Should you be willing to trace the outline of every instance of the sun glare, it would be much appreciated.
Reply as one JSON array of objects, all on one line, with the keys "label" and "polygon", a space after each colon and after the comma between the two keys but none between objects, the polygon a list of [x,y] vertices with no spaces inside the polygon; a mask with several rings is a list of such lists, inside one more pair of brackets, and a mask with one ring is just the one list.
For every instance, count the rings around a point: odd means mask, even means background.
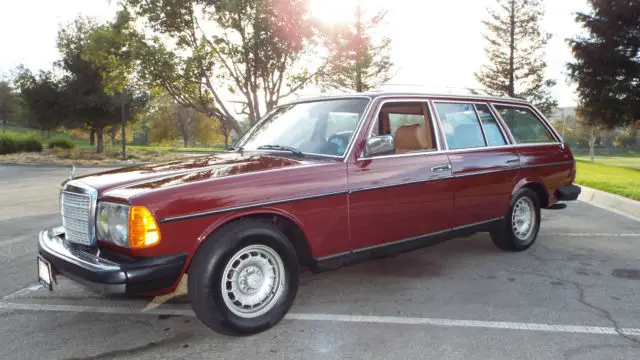
[{"label": "sun glare", "polygon": [[349,21],[355,19],[355,11],[359,0],[310,0],[310,8],[313,16],[324,23],[331,24],[335,24]]}]

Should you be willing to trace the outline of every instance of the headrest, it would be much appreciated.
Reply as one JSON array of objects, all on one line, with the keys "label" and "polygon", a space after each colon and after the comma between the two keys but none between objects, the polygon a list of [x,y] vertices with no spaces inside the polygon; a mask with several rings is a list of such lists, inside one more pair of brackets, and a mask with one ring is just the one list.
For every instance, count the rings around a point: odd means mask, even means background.
[{"label": "headrest", "polygon": [[422,128],[418,123],[413,125],[401,126],[396,130],[395,139],[396,145],[396,149],[402,149],[410,151],[415,150],[421,150],[427,148],[429,145],[424,128]]}]

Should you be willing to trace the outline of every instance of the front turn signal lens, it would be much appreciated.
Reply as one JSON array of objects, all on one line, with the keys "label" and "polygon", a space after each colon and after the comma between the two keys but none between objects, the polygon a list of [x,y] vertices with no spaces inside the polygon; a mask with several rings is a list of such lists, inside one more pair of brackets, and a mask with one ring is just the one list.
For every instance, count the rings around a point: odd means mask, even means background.
[{"label": "front turn signal lens", "polygon": [[159,228],[155,219],[149,210],[143,206],[133,206],[130,208],[129,219],[129,243],[131,248],[138,249],[147,248],[155,245],[160,242],[160,233]]}]

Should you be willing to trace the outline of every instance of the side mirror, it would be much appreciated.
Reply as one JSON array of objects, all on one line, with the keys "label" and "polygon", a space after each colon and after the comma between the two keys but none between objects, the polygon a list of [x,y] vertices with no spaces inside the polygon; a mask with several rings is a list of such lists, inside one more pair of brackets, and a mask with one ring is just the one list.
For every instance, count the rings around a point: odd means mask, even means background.
[{"label": "side mirror", "polygon": [[395,141],[393,136],[389,135],[383,135],[379,136],[367,138],[363,152],[363,156],[367,157],[383,155],[392,154],[395,152]]}]

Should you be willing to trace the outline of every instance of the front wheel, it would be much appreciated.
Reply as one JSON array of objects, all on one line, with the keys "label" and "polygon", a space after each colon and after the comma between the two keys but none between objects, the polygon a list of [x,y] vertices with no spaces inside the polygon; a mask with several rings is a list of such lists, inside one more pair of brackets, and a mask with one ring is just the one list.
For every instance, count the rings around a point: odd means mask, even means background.
[{"label": "front wheel", "polygon": [[290,308],[296,296],[298,285],[298,263],[294,247],[275,225],[253,220],[241,220],[222,229],[204,243],[195,255],[189,271],[188,286],[188,294],[194,311],[199,319],[211,329],[229,335],[248,335],[264,331],[274,326],[283,318]]},{"label": "front wheel", "polygon": [[527,249],[533,245],[537,237],[540,225],[540,207],[538,197],[536,193],[528,188],[524,188],[517,191],[512,198],[507,214],[501,221],[494,226],[490,233],[494,244],[500,249],[508,251],[522,251]]}]

